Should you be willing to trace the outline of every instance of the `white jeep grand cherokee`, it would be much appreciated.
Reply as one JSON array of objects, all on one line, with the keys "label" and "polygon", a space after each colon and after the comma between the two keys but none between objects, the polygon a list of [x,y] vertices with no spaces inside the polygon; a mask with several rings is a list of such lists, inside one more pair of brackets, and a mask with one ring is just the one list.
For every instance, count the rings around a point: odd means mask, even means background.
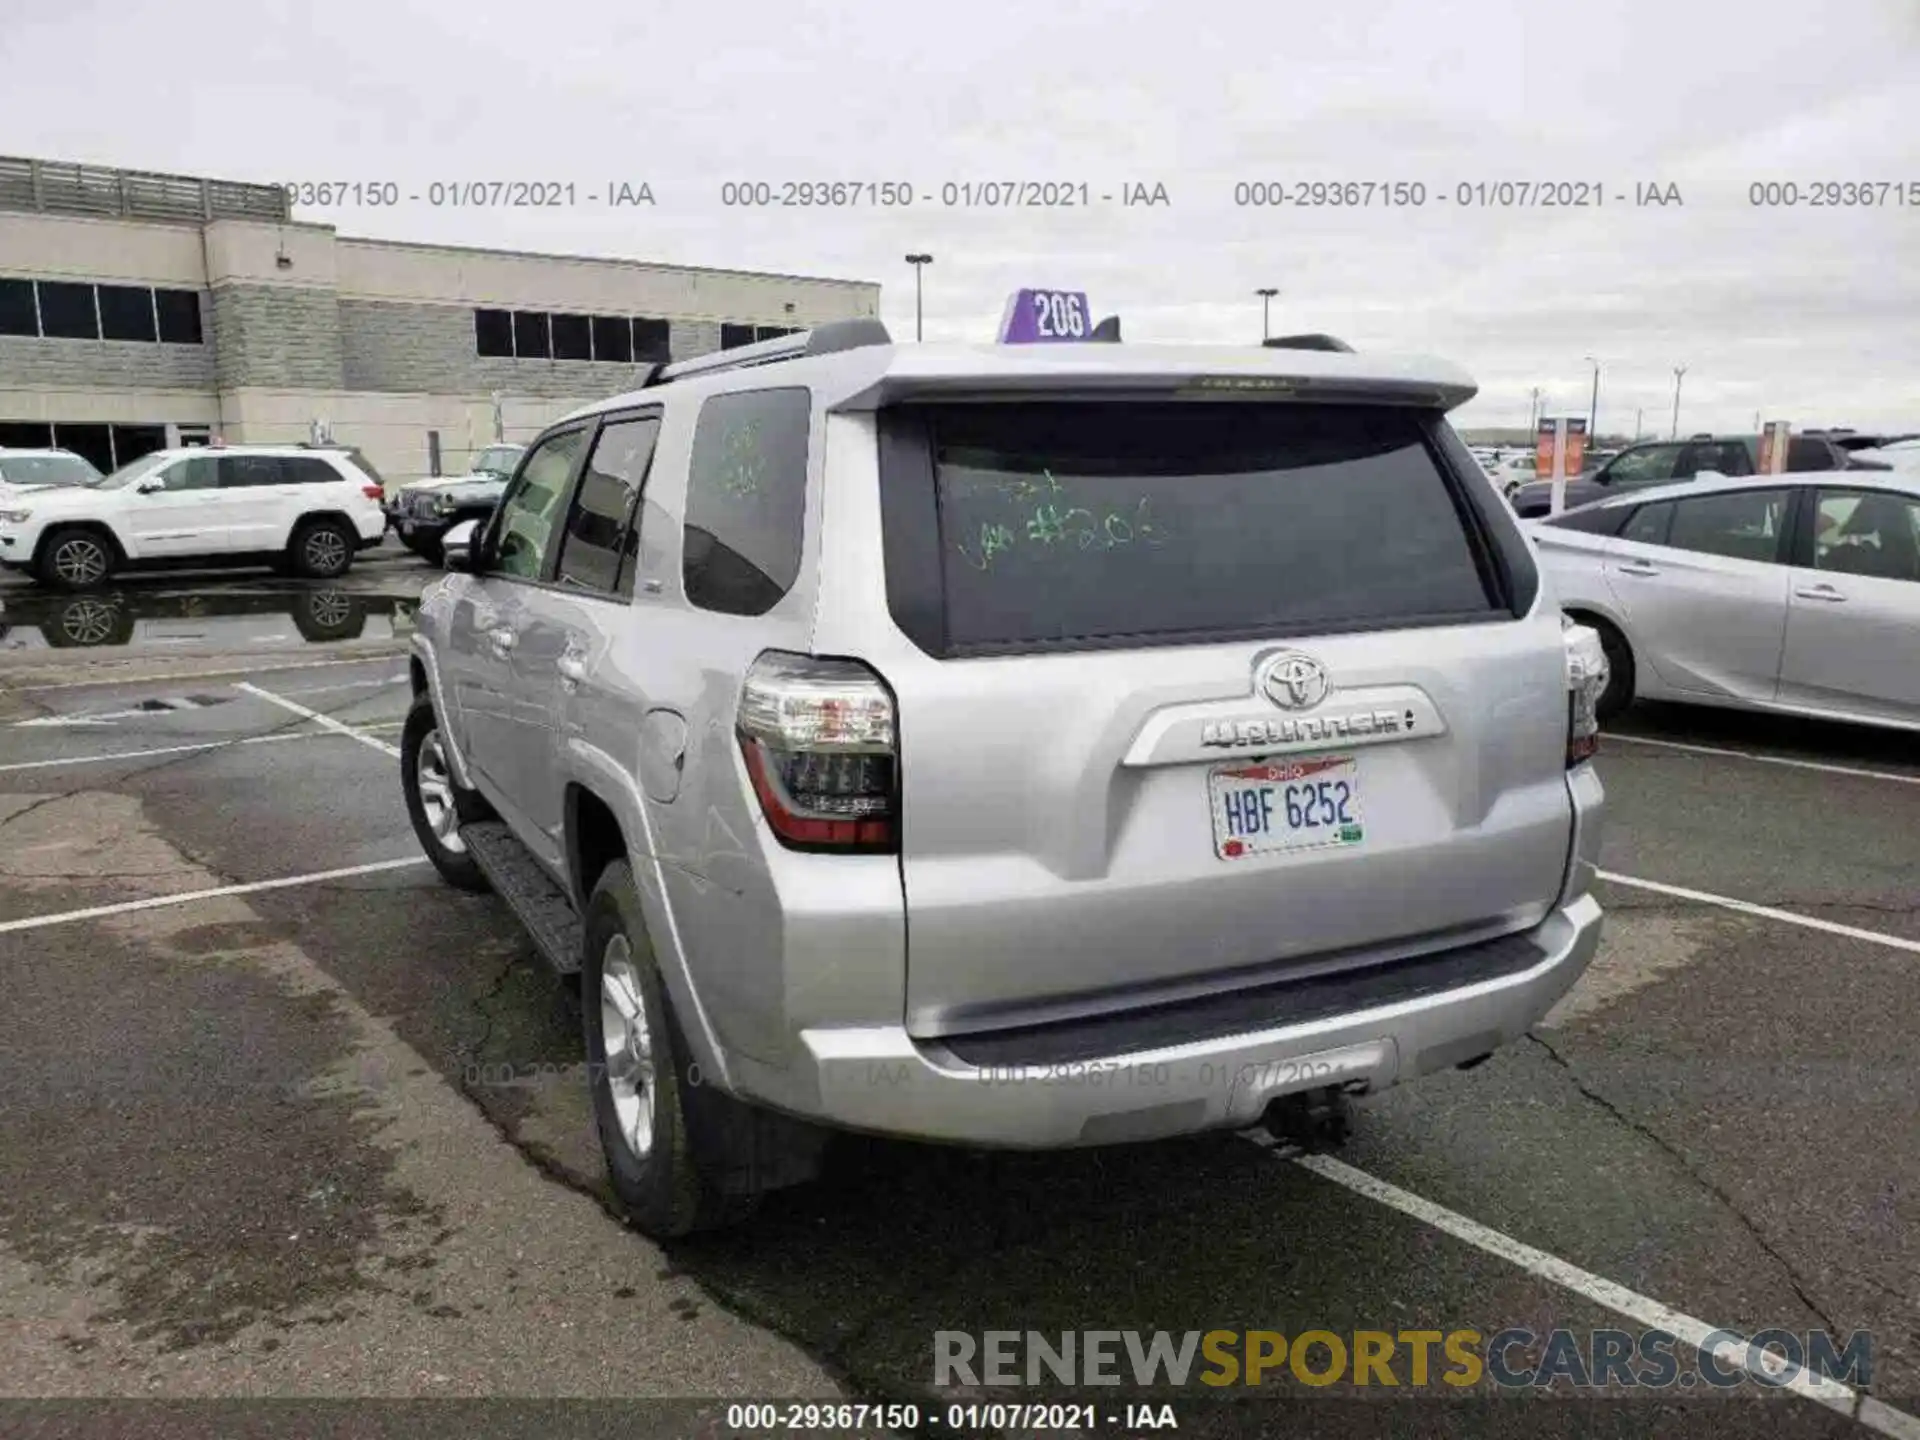
[{"label": "white jeep grand cherokee", "polygon": [[357,451],[296,446],[235,446],[157,451],[90,483],[19,493],[0,503],[0,565],[29,570],[43,583],[70,591],[99,587],[116,571],[186,564],[276,564],[311,578],[334,578],[348,570],[357,551],[380,543],[386,527],[380,480]]}]

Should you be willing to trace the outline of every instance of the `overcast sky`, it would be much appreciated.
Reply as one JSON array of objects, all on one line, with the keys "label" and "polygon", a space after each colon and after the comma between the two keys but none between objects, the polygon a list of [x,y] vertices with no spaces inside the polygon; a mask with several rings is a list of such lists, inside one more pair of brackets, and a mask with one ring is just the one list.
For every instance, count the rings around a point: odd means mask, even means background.
[{"label": "overcast sky", "polygon": [[[140,7],[104,0],[0,0],[0,151],[252,180],[549,179],[579,186],[578,206],[537,212],[350,208],[295,212],[354,234],[876,279],[895,336],[913,332],[912,250],[926,250],[927,339],[991,339],[1007,293],[1024,284],[1087,290],[1097,313],[1121,313],[1128,340],[1257,341],[1260,285],[1278,286],[1274,330],[1327,330],[1366,350],[1432,350],[1467,365],[1482,387],[1460,424],[1524,423],[1535,384],[1554,413],[1586,413],[1593,355],[1601,362],[1600,427],[1667,433],[1676,364],[1685,364],[1681,428],[1748,428],[1757,412],[1805,425],[1920,425],[1920,207],[1779,210],[1749,204],[1753,181],[1920,181],[1920,2],[1833,0],[1814,6],[1733,7],[1721,0],[1589,0],[1569,6],[1490,0],[1351,0],[1341,7],[1161,0],[971,0],[943,5],[844,0],[540,0],[179,1]],[[720,204],[727,180],[906,181],[922,198],[909,210],[742,210]],[[1425,207],[1325,212],[1235,206],[1236,183],[1263,181],[1418,181]],[[1088,182],[1090,210],[953,210],[938,203],[943,184],[1005,179]],[[1607,198],[1598,210],[1477,209],[1439,198],[1484,180],[1599,181]],[[609,210],[608,181],[650,185],[653,208]],[[1678,185],[1682,205],[1635,208],[1636,184]],[[1120,186],[1166,186],[1166,207],[1122,208]]]}]

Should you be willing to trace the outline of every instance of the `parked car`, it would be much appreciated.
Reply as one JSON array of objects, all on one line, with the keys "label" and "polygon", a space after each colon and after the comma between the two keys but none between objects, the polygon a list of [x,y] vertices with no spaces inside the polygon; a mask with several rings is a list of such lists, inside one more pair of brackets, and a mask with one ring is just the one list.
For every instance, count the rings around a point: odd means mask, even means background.
[{"label": "parked car", "polygon": [[1594,954],[1601,787],[1588,761],[1604,661],[1594,632],[1568,624],[1540,585],[1532,549],[1444,417],[1475,390],[1453,366],[1316,350],[1079,346],[894,346],[878,322],[856,320],[655,369],[644,387],[573,413],[537,439],[488,522],[447,533],[448,576],[426,589],[416,621],[399,777],[417,838],[445,880],[501,894],[555,969],[579,972],[592,1107],[614,1194],[639,1228],[665,1236],[738,1218],[758,1191],[808,1177],[836,1128],[990,1147],[1044,1148],[1112,1143],[1336,1113],[1341,1096],[1476,1062],[1538,1021]]},{"label": "parked car", "polygon": [[441,563],[441,540],[447,530],[460,522],[483,520],[492,513],[507,483],[503,476],[479,475],[405,487],[399,491],[391,511],[392,524],[403,545],[435,565]]},{"label": "parked car", "polygon": [[100,478],[100,471],[87,459],[69,450],[48,449],[0,448],[0,501],[27,489],[90,484]]},{"label": "parked car", "polygon": [[1568,616],[1599,631],[1610,662],[1610,681],[1600,709],[1610,718],[1637,696],[1920,728],[1920,477],[1892,472],[1831,472],[1812,475],[1708,479],[1641,490],[1536,523],[1531,530],[1552,586]]},{"label": "parked car", "polygon": [[1880,441],[1872,446],[1849,450],[1850,459],[1854,465],[1871,464],[1882,466],[1887,469],[1909,474],[1920,474],[1920,436]]},{"label": "parked car", "polygon": [[347,572],[357,551],[380,543],[386,528],[379,481],[356,451],[332,448],[232,446],[157,451],[86,485],[37,489],[0,502],[0,565],[29,571],[44,584],[67,590],[95,589],[118,572],[160,567],[271,563],[308,577],[330,579]]},{"label": "parked car", "polygon": [[[1573,508],[1633,489],[1685,480],[1706,472],[1735,476],[1755,474],[1759,460],[1759,437],[1746,435],[1716,436],[1703,435],[1680,441],[1649,442],[1631,446],[1591,472],[1567,480],[1564,505]],[[1852,465],[1847,451],[1827,438],[1795,435],[1789,441],[1787,467],[1790,473],[1869,468]],[[1536,480],[1519,487],[1510,497],[1516,514],[1524,518],[1538,518],[1550,514],[1552,482]]]}]

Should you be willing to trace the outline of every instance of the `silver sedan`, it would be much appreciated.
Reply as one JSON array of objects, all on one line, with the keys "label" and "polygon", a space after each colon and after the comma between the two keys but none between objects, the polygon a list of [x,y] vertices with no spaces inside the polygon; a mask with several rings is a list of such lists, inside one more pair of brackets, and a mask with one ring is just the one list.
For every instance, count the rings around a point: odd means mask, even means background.
[{"label": "silver sedan", "polygon": [[1601,706],[1602,719],[1618,714],[1635,697],[1789,713],[1920,730],[1920,474],[1848,471],[1706,479],[1639,490],[1526,525],[1564,612],[1601,632],[1612,676]]}]

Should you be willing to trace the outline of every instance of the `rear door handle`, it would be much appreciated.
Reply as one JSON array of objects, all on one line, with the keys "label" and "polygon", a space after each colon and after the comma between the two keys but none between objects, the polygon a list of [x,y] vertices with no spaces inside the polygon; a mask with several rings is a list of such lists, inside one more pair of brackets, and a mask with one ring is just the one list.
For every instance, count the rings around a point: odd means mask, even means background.
[{"label": "rear door handle", "polygon": [[1832,586],[1824,584],[1817,584],[1812,586],[1796,587],[1793,593],[1797,598],[1838,603],[1844,603],[1847,597]]},{"label": "rear door handle", "polygon": [[1619,564],[1618,569],[1619,573],[1637,576],[1658,576],[1661,572],[1659,568],[1647,562],[1641,561],[1627,561]]}]

